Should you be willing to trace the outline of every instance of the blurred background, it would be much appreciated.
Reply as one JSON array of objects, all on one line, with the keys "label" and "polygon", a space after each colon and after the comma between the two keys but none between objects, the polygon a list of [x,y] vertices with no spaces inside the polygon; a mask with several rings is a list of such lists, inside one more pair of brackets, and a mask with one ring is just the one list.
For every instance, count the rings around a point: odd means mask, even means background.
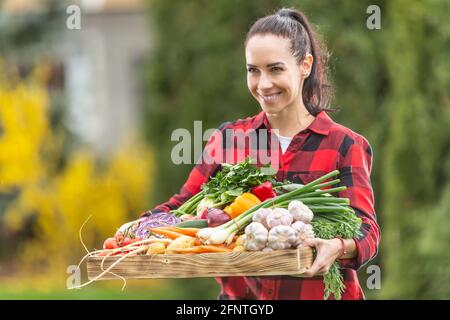
[{"label": "blurred background", "polygon": [[[333,104],[342,110],[331,115],[335,120],[364,135],[370,142],[374,151],[373,185],[382,240],[378,256],[359,271],[361,283],[368,299],[450,299],[450,130],[450,62],[450,4],[447,0],[337,1],[298,0],[286,1],[264,0],[169,1],[163,0],[90,0],[80,1],[0,0],[0,299],[217,299],[219,287],[213,279],[151,280],[129,281],[123,292],[121,280],[97,282],[80,290],[67,291],[68,266],[76,265],[85,252],[78,237],[81,225],[91,216],[82,233],[88,249],[100,248],[104,239],[114,234],[117,227],[167,199],[179,190],[193,165],[174,165],[170,159],[175,142],[170,139],[173,130],[186,127],[192,134],[195,120],[203,120],[203,130],[218,127],[221,123],[257,114],[261,108],[247,91],[243,40],[248,29],[255,20],[283,6],[295,6],[305,12],[327,44],[330,55],[330,73],[337,90]],[[370,30],[366,25],[369,5],[377,5],[381,10],[381,29]],[[373,266],[379,266],[381,273],[381,288],[375,289],[365,285]],[[86,280],[85,265],[81,279]]]}]

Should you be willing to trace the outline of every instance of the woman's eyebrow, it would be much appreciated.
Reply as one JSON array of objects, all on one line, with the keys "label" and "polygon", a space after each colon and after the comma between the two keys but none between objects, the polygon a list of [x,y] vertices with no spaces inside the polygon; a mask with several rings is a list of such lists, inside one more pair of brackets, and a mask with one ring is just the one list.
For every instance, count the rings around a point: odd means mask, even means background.
[{"label": "woman's eyebrow", "polygon": [[[269,64],[265,67],[270,67],[268,68],[279,65],[284,65],[284,63],[282,62],[277,62]],[[247,66],[252,67],[258,67],[256,66],[251,64],[247,64]]]},{"label": "woman's eyebrow", "polygon": [[268,63],[267,67],[271,67],[279,65],[284,65],[284,63],[282,62],[277,62],[269,64]]}]

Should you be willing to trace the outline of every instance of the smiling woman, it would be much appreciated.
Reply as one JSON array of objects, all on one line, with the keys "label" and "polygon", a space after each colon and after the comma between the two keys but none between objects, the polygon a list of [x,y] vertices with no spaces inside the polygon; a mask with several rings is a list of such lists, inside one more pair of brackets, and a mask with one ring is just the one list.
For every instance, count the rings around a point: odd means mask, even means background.
[{"label": "smiling woman", "polygon": [[[263,111],[252,117],[222,124],[216,134],[210,138],[203,152],[209,158],[217,161],[206,163],[201,161],[194,167],[180,193],[142,215],[147,216],[160,212],[168,212],[179,207],[201,190],[201,186],[219,171],[221,163],[211,149],[239,155],[233,162],[239,162],[252,153],[252,146],[225,143],[228,130],[258,132],[266,130],[277,135],[276,142],[282,142],[282,152],[278,152],[276,164],[270,163],[277,169],[276,180],[281,181],[287,180],[305,184],[311,182],[317,174],[321,175],[339,169],[341,185],[347,186],[345,191],[339,192],[338,196],[349,199],[350,205],[363,221],[359,237],[345,239],[325,237],[307,240],[307,244],[316,248],[317,255],[314,263],[302,279],[291,277],[228,277],[216,278],[221,287],[220,299],[323,299],[325,291],[330,289],[324,285],[323,275],[335,271],[343,280],[342,299],[364,299],[364,294],[358,280],[356,271],[373,258],[377,252],[380,236],[374,208],[374,199],[370,179],[372,164],[372,148],[364,137],[333,121],[328,115],[333,89],[328,81],[325,46],[320,43],[305,15],[294,9],[281,9],[275,14],[261,18],[252,25],[245,39],[245,50],[248,89]],[[259,150],[280,151],[280,144],[270,144],[271,138],[267,143],[259,141],[253,147]],[[340,270],[334,267],[337,259],[341,266]]]}]

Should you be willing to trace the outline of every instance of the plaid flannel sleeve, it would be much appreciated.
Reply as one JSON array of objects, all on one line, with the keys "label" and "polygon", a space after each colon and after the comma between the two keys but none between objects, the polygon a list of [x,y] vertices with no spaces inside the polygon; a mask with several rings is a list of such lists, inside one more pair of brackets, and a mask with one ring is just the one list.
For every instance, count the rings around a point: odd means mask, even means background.
[{"label": "plaid flannel sleeve", "polygon": [[340,173],[341,185],[347,186],[347,190],[340,192],[339,196],[349,198],[350,202],[350,206],[354,209],[356,214],[362,219],[362,223],[359,236],[353,238],[357,248],[357,256],[352,259],[345,259],[340,261],[343,268],[359,269],[371,260],[377,255],[380,238],[380,230],[374,209],[374,197],[370,179],[370,175],[372,167],[372,150],[370,145],[364,137],[360,136],[351,137],[347,135],[344,139],[340,147],[339,151],[341,158],[339,169]]},{"label": "plaid flannel sleeve", "polygon": [[208,181],[210,177],[214,175],[220,168],[220,154],[222,154],[222,148],[223,130],[225,124],[222,125],[212,133],[202,153],[201,157],[191,171],[186,181],[182,187],[179,193],[175,194],[167,201],[158,205],[153,209],[141,213],[140,217],[150,216],[152,213],[167,212],[176,209],[201,190],[201,186]]}]

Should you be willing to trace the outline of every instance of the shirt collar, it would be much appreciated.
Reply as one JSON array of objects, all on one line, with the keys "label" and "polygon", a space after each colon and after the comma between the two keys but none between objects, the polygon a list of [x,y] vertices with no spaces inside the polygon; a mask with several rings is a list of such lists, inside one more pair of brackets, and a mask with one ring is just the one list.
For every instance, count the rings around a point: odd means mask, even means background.
[{"label": "shirt collar", "polygon": [[314,132],[325,136],[329,134],[330,127],[332,126],[334,122],[333,121],[325,111],[321,111],[315,118],[315,120],[310,124],[311,125],[307,128]]},{"label": "shirt collar", "polygon": [[260,128],[264,125],[267,129],[269,127],[268,124],[266,116],[264,111],[262,111],[254,117],[252,122],[250,126],[250,128],[255,130]]},{"label": "shirt collar", "polygon": [[[321,111],[317,115],[312,123],[306,129],[325,136],[329,134],[329,130],[331,126],[334,122],[325,111]],[[255,116],[252,125],[251,123],[251,128],[256,130],[264,126],[266,128],[271,128],[266,115],[264,111],[262,111],[257,115]]]}]

